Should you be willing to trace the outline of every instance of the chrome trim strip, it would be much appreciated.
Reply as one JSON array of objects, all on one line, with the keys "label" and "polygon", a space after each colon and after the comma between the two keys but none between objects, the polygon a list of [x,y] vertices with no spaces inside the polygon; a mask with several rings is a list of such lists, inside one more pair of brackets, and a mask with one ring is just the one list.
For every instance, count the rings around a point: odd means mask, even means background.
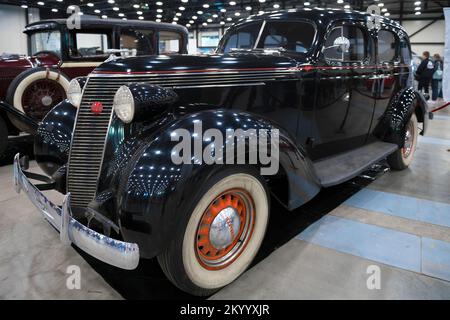
[{"label": "chrome trim strip", "polygon": [[106,263],[123,269],[132,270],[138,266],[139,262],[139,249],[138,244],[121,241],[108,237],[85,226],[72,217],[70,206],[70,193],[66,194],[61,207],[59,207],[46,198],[44,194],[34,185],[30,182],[21,169],[18,153],[14,158],[13,170],[14,174],[14,185],[16,192],[24,191],[30,200],[49,223],[60,232],[60,239],[63,244],[68,245],[72,243],[82,250],[94,257]]},{"label": "chrome trim strip", "polygon": [[261,38],[263,32],[266,24],[266,19],[265,21],[264,19],[262,24],[256,40],[254,45],[253,49],[257,49],[257,47]]},{"label": "chrome trim strip", "polygon": [[257,83],[252,83],[244,84],[240,83],[234,84],[213,84],[207,85],[187,86],[175,86],[171,88],[175,89],[185,89],[200,88],[219,87],[227,87],[246,86],[257,86],[266,85],[266,83],[264,82],[255,82]]}]

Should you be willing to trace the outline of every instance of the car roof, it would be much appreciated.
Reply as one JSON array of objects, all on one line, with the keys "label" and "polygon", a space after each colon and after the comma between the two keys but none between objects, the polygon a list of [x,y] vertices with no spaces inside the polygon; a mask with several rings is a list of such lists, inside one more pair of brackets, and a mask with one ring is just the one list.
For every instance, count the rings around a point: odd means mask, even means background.
[{"label": "car roof", "polygon": [[[237,22],[233,27],[239,26],[252,21],[269,20],[305,19],[307,19],[316,22],[320,21],[322,25],[327,25],[334,21],[348,19],[361,21],[372,15],[368,13],[352,10],[328,8],[302,8],[300,9],[293,9],[273,11],[261,14],[252,15]],[[404,28],[397,22],[383,16],[378,16],[381,24],[400,29],[404,31]]]},{"label": "car roof", "polygon": [[[102,19],[96,16],[90,16],[84,15],[80,17],[81,26],[93,27],[108,26],[133,27],[146,29],[151,28],[156,29],[171,30],[176,31],[187,34],[188,33],[187,29],[183,26],[169,23],[160,23],[153,21],[131,20],[113,19],[115,18]],[[52,29],[60,25],[66,25],[68,20],[66,19],[50,19],[46,20],[43,20],[36,22],[30,24],[25,27],[24,32],[26,33],[38,30],[45,30]]]}]

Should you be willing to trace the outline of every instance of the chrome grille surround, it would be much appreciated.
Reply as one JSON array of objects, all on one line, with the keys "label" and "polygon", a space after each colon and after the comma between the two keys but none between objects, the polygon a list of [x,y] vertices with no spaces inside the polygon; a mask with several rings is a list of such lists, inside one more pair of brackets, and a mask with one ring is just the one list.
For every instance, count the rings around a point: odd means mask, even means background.
[{"label": "chrome grille surround", "polygon": [[[196,73],[176,73],[160,74],[156,73],[139,75],[119,74],[91,74],[83,90],[82,100],[76,117],[69,156],[67,183],[67,191],[71,193],[71,205],[79,207],[85,207],[94,199],[97,190],[99,177],[102,166],[108,131],[113,115],[113,102],[114,96],[119,87],[131,83],[149,83],[175,89],[180,89],[214,87],[225,87],[263,85],[268,81],[281,80],[290,80],[295,79],[295,69],[282,69],[281,70],[259,71],[216,71]],[[101,115],[96,115],[91,112],[91,104],[96,101],[103,103],[103,111]]]}]

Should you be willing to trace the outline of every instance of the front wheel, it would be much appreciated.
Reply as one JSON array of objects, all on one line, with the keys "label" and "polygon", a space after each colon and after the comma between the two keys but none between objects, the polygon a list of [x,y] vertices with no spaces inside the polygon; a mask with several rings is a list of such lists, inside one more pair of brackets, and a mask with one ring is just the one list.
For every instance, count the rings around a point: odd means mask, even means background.
[{"label": "front wheel", "polygon": [[210,178],[194,196],[179,208],[187,208],[182,217],[182,232],[175,234],[175,238],[164,252],[158,256],[158,260],[166,276],[179,288],[191,294],[202,296],[211,294],[233,281],[246,270],[258,252],[265,233],[269,217],[269,198],[266,184],[253,169],[238,170],[230,167]]},{"label": "front wheel", "polygon": [[398,170],[402,170],[407,168],[411,164],[416,149],[418,136],[418,121],[416,115],[413,113],[410,119],[407,124],[404,139],[404,147],[398,150],[387,158],[389,164],[393,169]]}]

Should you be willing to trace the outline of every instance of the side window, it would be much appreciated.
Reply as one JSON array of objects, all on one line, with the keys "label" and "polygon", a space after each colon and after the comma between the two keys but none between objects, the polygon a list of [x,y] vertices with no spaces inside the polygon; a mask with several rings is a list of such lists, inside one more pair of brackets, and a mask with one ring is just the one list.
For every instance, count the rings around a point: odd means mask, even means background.
[{"label": "side window", "polygon": [[281,48],[287,51],[301,53],[307,53],[313,42],[315,34],[315,28],[311,23],[304,22],[275,21],[277,22],[267,22],[264,28],[258,47],[267,48]]},{"label": "side window", "polygon": [[108,57],[108,49],[111,49],[111,41],[110,36],[106,33],[91,33],[85,32],[81,33],[79,32],[77,33],[72,33],[71,38],[69,42],[69,55],[73,58],[80,58],[103,59]]},{"label": "side window", "polygon": [[400,43],[400,49],[401,63],[407,64],[410,65],[412,59],[411,52],[408,40],[405,38],[401,38]]},{"label": "side window", "polygon": [[328,33],[324,47],[323,52],[325,59],[332,61],[349,62],[362,62],[367,56],[367,44],[362,30],[356,26],[346,26],[344,25],[333,29]]},{"label": "side window", "polygon": [[181,35],[175,32],[169,31],[160,31],[159,34],[158,46],[159,50],[159,54],[170,54],[179,53],[182,45],[181,42]]},{"label": "side window", "polygon": [[120,37],[120,49],[124,49],[129,50],[131,55],[147,55],[155,53],[154,46],[154,30],[142,30],[126,29],[122,29]]},{"label": "side window", "polygon": [[390,31],[384,30],[380,30],[378,33],[378,62],[382,63],[385,62],[393,62],[396,58],[396,47],[397,47],[395,34]]},{"label": "side window", "polygon": [[247,25],[234,31],[228,38],[224,47],[224,53],[227,53],[233,49],[252,49],[254,46],[258,36],[260,30],[261,24],[259,23],[255,23],[253,24]]}]

